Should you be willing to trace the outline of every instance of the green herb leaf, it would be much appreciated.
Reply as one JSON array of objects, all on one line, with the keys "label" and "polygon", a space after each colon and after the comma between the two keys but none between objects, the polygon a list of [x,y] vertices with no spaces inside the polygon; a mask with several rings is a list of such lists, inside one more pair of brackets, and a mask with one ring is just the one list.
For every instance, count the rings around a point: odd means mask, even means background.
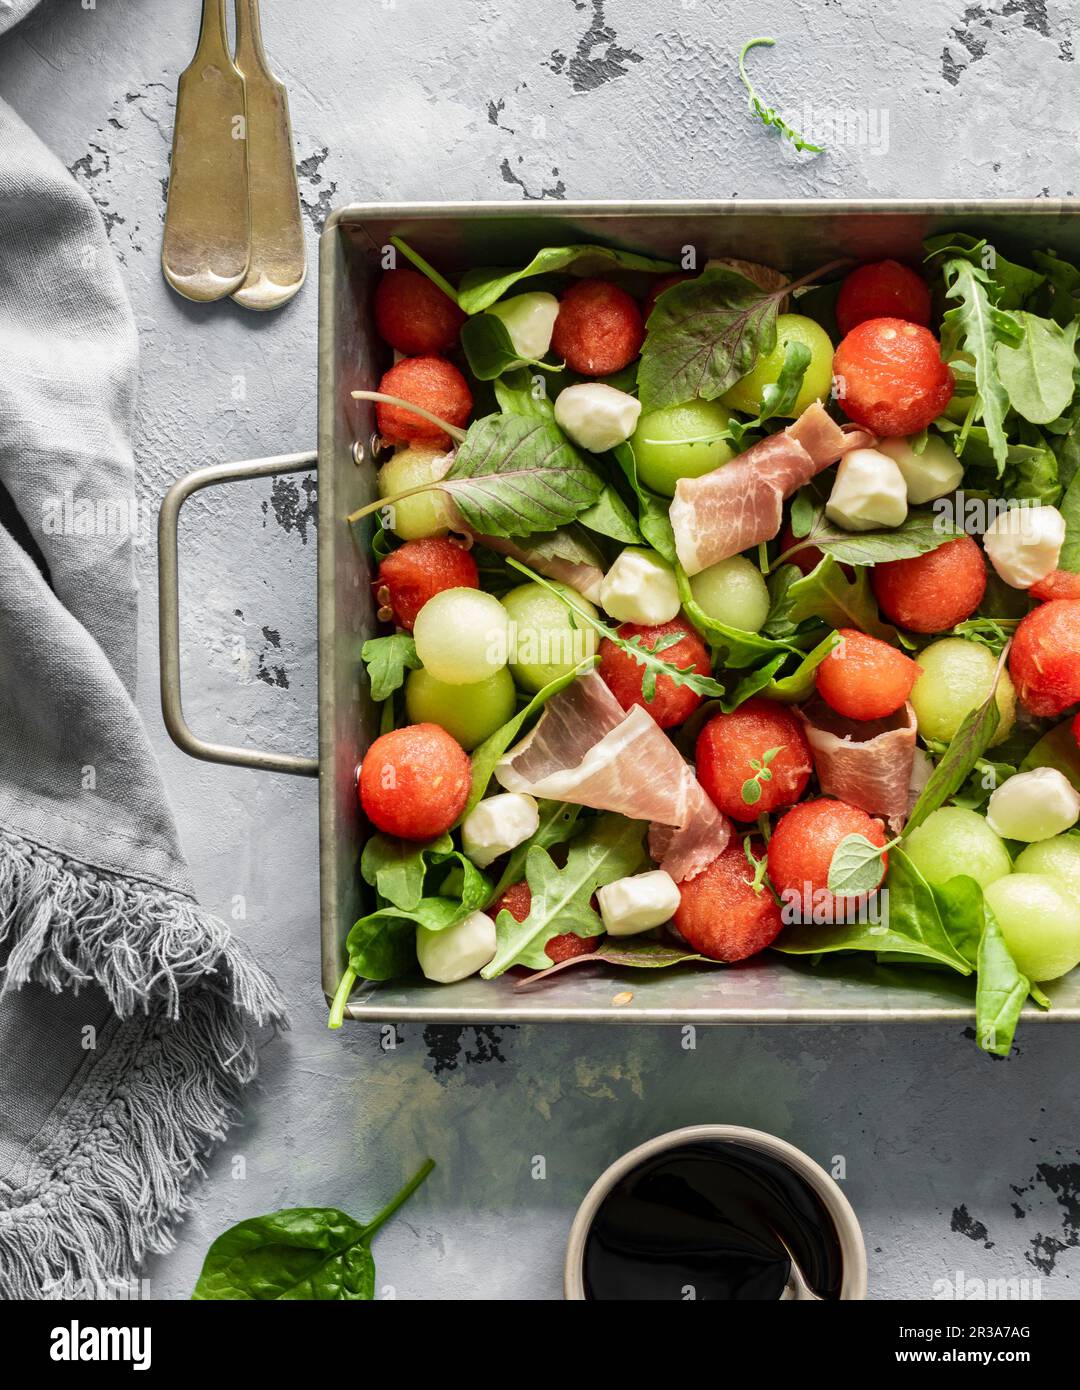
[{"label": "green herb leaf", "polygon": [[721,963],[673,943],[636,938],[628,940],[609,939],[595,951],[568,958],[524,978],[516,986],[516,991],[526,990],[551,975],[572,967],[601,962],[620,968],[654,970],[695,961],[718,967]]},{"label": "green herb leaf", "polygon": [[582,809],[579,805],[542,799],[538,804],[539,818],[538,828],[530,838],[510,852],[503,871],[485,907],[489,907],[505,892],[508,887],[524,878],[528,851],[534,847],[548,849],[566,842],[578,831],[578,819]]},{"label": "green herb leaf", "polygon": [[401,238],[393,234],[389,239],[391,244],[395,247],[423,274],[456,304],[460,303],[458,293],[450,282],[427,261]]},{"label": "green herb leaf", "polygon": [[635,456],[630,442],[625,442],[611,451],[612,456],[625,475],[638,499],[639,507],[639,525],[642,536],[669,564],[676,563],[675,543],[669,516],[670,502],[644,487],[639,481]]},{"label": "green herb leaf", "polygon": [[796,703],[808,698],[814,689],[816,669],[825,658],[842,640],[838,632],[830,631],[822,641],[803,657],[797,666],[787,675],[781,676],[776,673],[794,657],[791,653],[775,657],[763,667],[747,675],[722,702],[723,711],[731,712],[753,695],[760,694],[765,698],[783,703]]},{"label": "green herb leaf", "polygon": [[905,834],[909,834],[960,788],[985,752],[998,728],[1000,717],[996,698],[999,681],[1008,650],[1007,644],[999,656],[997,669],[988,695],[982,704],[967,714],[957,730],[922,791],[906,823]]},{"label": "green herb leaf", "polygon": [[1009,951],[1000,927],[989,908],[984,902],[985,925],[978,949],[978,979],[976,999],[976,1033],[980,1048],[993,1055],[1008,1056],[1022,1009],[1031,987],[1027,978],[1020,973]]},{"label": "green herb leaf", "polygon": [[573,520],[579,513],[597,501],[605,489],[603,481],[579,455],[555,424],[541,418],[512,415],[491,415],[472,424],[447,473],[431,485],[450,496],[470,529],[485,535],[517,536],[552,530]]},{"label": "green herb leaf", "polygon": [[643,537],[636,520],[624,501],[612,485],[605,484],[599,499],[578,515],[578,523],[599,534],[626,545],[642,545]]},{"label": "green herb leaf", "polygon": [[192,1297],[193,1301],[268,1301],[273,1300],[364,1301],[374,1299],[375,1267],[370,1247],[374,1235],[423,1182],[435,1166],[430,1158],[381,1213],[365,1226],[334,1208],[291,1208],[242,1221],[219,1236],[210,1247]]},{"label": "green herb leaf", "polygon": [[845,836],[836,847],[831,860],[828,875],[828,887],[831,892],[843,896],[857,896],[875,891],[882,879],[882,858],[884,850],[870,842],[865,836],[856,833]]},{"label": "green herb leaf", "polygon": [[[460,331],[460,340],[473,376],[482,381],[494,380],[509,370],[522,366],[523,360],[516,351],[505,323],[495,314],[482,313],[466,320]],[[532,359],[526,359],[530,365],[538,366]]]},{"label": "green herb leaf", "polygon": [[744,781],[741,790],[741,796],[743,801],[748,805],[756,804],[761,798],[761,786],[756,776]]},{"label": "green herb leaf", "polygon": [[770,618],[770,623],[781,620],[795,625],[811,618],[819,618],[833,628],[855,628],[896,645],[899,640],[896,630],[880,619],[865,567],[857,567],[853,579],[848,580],[835,556],[827,554],[809,575],[799,577],[786,584]]},{"label": "green herb leaf", "polygon": [[1023,335],[1018,345],[999,342],[996,348],[998,373],[1014,410],[1033,424],[1047,424],[1063,414],[1072,400],[1074,391],[1074,372],[1077,364],[1075,344],[1080,323],[1074,321],[1067,327],[1029,313],[1018,311],[1012,315],[1021,326]]},{"label": "green herb leaf", "polygon": [[554,420],[553,402],[548,394],[546,379],[522,367],[494,379],[493,388],[501,413]]},{"label": "green herb leaf", "polygon": [[449,853],[453,848],[451,837],[447,834],[426,844],[419,844],[376,832],[366,842],[361,858],[361,873],[364,880],[392,905],[405,911],[413,910],[422,899],[427,866],[427,855],[432,852]]},{"label": "green herb leaf", "polygon": [[526,861],[526,877],[532,893],[531,911],[520,924],[507,909],[501,910],[496,921],[498,943],[494,959],[481,971],[482,978],[493,979],[516,963],[543,970],[550,962],[543,948],[551,937],[571,930],[585,937],[602,933],[603,921],[590,905],[591,897],[599,887],[639,871],[649,862],[643,844],[646,826],[615,813],[596,817],[584,834],[571,842],[564,868],[557,867],[547,850],[537,847],[530,849]]},{"label": "green herb leaf", "polygon": [[777,563],[782,563],[799,551],[814,545],[843,564],[867,566],[921,555],[933,550],[963,534],[960,528],[944,517],[931,511],[912,511],[899,526],[875,531],[852,532],[837,526],[826,517],[824,508],[817,508],[809,528],[780,558]]},{"label": "green herb leaf", "polygon": [[673,263],[605,246],[578,245],[540,249],[525,267],[519,270],[508,270],[501,268],[474,268],[463,274],[456,299],[464,312],[470,315],[478,314],[500,299],[520,281],[537,275],[564,272],[583,277],[605,276],[619,270],[668,275],[679,268]]},{"label": "green herb leaf", "polygon": [[420,663],[412,636],[403,632],[388,636],[370,639],[364,643],[361,654],[368,671],[371,697],[377,703],[384,701],[405,683],[406,671],[419,669]]},{"label": "green herb leaf", "polygon": [[[1066,529],[1065,539],[1058,560],[1058,568],[1074,573],[1080,572],[1080,471],[1077,471],[1070,482],[1060,503],[1060,509],[1065,521]],[[1076,438],[1080,443],[1080,432]]]},{"label": "green herb leaf", "polygon": [[791,141],[799,152],[806,151],[822,154],[824,147],[813,144],[785,122],[775,109],[764,104],[758,96],[745,70],[745,59],[748,52],[756,46],[774,47],[775,39],[760,37],[749,40],[743,47],[738,58],[739,75],[748,93],[749,110],[762,121],[767,128],[774,128],[780,131],[781,135]]}]

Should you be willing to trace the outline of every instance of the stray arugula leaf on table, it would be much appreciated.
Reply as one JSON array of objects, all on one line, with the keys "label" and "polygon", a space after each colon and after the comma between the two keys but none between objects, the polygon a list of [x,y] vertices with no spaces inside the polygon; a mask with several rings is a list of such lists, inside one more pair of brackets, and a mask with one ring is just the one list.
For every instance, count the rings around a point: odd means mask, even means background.
[{"label": "stray arugula leaf on table", "polygon": [[745,70],[745,60],[748,52],[758,46],[773,47],[776,40],[766,37],[759,37],[747,41],[740,52],[738,60],[739,75],[748,93],[748,106],[750,111],[762,121],[766,128],[774,128],[780,131],[781,135],[791,141],[798,152],[824,153],[824,147],[812,143],[784,121],[775,109],[764,104],[757,94]]}]

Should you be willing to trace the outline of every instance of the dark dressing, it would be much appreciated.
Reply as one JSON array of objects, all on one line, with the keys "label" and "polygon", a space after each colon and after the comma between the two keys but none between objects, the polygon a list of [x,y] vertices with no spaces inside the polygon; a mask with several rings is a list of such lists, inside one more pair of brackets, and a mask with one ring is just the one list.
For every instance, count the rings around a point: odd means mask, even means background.
[{"label": "dark dressing", "polygon": [[601,1203],[586,1239],[583,1270],[586,1297],[595,1300],[777,1300],[789,1275],[789,1260],[775,1233],[783,1235],[811,1287],[821,1298],[838,1298],[842,1274],[840,1247],[833,1223],[820,1199],[793,1170],[774,1157],[737,1144],[703,1142],[681,1146],[645,1161],[620,1180]]}]

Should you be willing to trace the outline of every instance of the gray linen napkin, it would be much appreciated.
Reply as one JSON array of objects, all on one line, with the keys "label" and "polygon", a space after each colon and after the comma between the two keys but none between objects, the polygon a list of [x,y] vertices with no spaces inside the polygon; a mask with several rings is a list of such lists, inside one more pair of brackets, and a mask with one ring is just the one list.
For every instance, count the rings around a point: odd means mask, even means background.
[{"label": "gray linen napkin", "polygon": [[[283,1022],[283,1005],[275,987],[220,921],[197,905],[155,759],[133,703],[137,601],[131,527],[135,470],[129,437],[137,363],[134,322],[100,218],[90,200],[18,117],[0,100],[0,1298],[125,1296],[146,1253],[168,1249],[192,1177],[233,1116],[242,1087],[255,1073],[258,1029]],[[33,6],[31,0],[0,1],[0,33]]]}]

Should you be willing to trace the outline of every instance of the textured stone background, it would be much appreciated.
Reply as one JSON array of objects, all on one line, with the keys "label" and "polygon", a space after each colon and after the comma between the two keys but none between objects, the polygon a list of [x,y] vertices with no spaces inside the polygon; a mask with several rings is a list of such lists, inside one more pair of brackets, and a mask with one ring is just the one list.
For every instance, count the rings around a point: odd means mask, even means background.
[{"label": "textured stone background", "polygon": [[[403,1298],[556,1298],[571,1212],[598,1171],[628,1146],[674,1125],[713,1120],[757,1125],[789,1138],[827,1165],[843,1158],[846,1190],[865,1226],[873,1297],[928,1298],[940,1280],[1020,1278],[1045,1299],[1073,1297],[1080,1272],[1080,1172],[1075,1103],[1080,1031],[1068,1026],[1028,1028],[1009,1062],[989,1061],[958,1028],[703,1030],[688,1052],[675,1028],[351,1029],[331,1037],[318,984],[316,786],[194,763],[170,746],[157,704],[154,551],[149,529],[142,552],[142,707],[161,755],[204,902],[226,915],[243,899],[241,929],[292,998],[294,1031],[265,1050],[262,1086],[211,1167],[174,1252],[148,1268],[151,1296],[187,1298],[209,1241],[233,1220],[283,1205],[326,1204],[372,1214],[427,1153],[438,1159],[438,1172],[378,1242],[379,1286]],[[874,0],[652,3],[648,0],[320,0],[319,4],[264,0],[267,49],[290,90],[311,268],[322,218],[337,202],[373,199],[830,196],[1071,196],[1076,188],[1078,20],[1070,0],[913,0],[884,8]],[[226,304],[196,307],[170,294],[157,270],[177,72],[189,61],[198,21],[194,0],[48,0],[0,46],[0,88],[98,202],[123,266],[141,330],[140,492],[151,518],[168,481],[196,464],[309,448],[315,439],[315,287],[265,319]],[[188,718],[202,734],[298,752],[315,749],[315,493],[310,481],[233,488],[188,505],[182,542]],[[842,144],[820,158],[800,157],[748,117],[733,63],[740,44],[755,32],[776,35],[778,47],[751,57],[760,91],[784,110],[804,103],[887,112],[889,152]],[[546,1157],[546,1179],[533,1180],[533,1156]]]}]

